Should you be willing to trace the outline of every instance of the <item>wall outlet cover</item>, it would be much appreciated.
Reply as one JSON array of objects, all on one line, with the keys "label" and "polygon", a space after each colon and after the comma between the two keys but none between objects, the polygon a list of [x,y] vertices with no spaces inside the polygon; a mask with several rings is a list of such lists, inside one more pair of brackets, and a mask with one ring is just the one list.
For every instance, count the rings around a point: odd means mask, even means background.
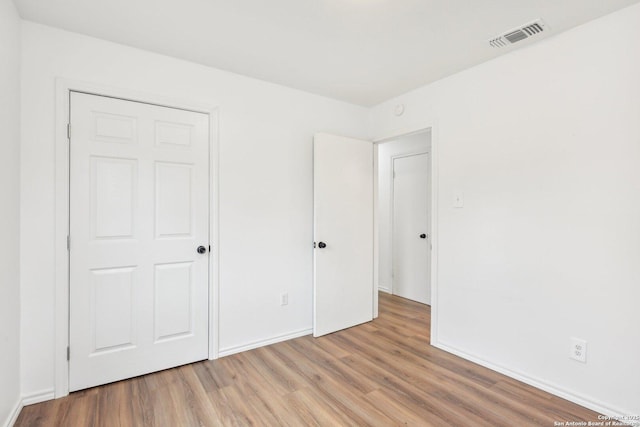
[{"label": "wall outlet cover", "polygon": [[281,306],[289,305],[288,304],[289,300],[288,293],[282,293],[280,296],[280,302]]},{"label": "wall outlet cover", "polygon": [[460,208],[464,207],[464,198],[462,193],[460,192],[456,193],[455,193],[453,197],[453,207],[456,208]]},{"label": "wall outlet cover", "polygon": [[578,361],[582,363],[586,363],[587,349],[587,341],[579,338],[571,337],[570,342],[571,344],[570,349],[570,353],[569,357],[574,360]]}]

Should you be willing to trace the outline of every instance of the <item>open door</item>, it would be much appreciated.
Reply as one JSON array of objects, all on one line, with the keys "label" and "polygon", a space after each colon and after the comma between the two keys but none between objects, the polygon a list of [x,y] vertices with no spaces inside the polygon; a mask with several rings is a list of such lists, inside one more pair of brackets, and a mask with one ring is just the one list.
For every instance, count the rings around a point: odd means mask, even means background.
[{"label": "open door", "polygon": [[372,142],[325,134],[316,134],[314,140],[314,337],[320,336],[373,320],[373,257],[374,167]]}]

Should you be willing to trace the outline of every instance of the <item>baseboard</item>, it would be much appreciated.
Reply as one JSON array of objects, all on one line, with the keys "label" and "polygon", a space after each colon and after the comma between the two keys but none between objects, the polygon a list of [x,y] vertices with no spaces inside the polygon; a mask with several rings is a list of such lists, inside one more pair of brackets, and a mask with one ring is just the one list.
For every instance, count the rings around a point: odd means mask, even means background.
[{"label": "baseboard", "polygon": [[386,293],[391,294],[391,289],[387,287],[382,286],[378,286],[378,290]]},{"label": "baseboard", "polygon": [[38,392],[29,394],[27,395],[23,395],[22,400],[22,406],[26,406],[54,399],[55,395],[54,389],[45,389],[47,390],[42,390]]},{"label": "baseboard", "polygon": [[237,346],[230,347],[223,349],[219,349],[219,357],[222,357],[246,351],[265,346],[292,339],[311,334],[314,331],[311,329],[305,329],[296,331],[274,337],[264,340],[257,341],[250,343]]},{"label": "baseboard", "polygon": [[15,423],[16,422],[21,411],[23,407],[23,402],[19,399],[16,403],[11,411],[8,416],[4,424],[5,427],[12,427]]},{"label": "baseboard", "polygon": [[431,345],[442,350],[497,372],[554,395],[562,398],[611,418],[613,420],[620,420],[632,426],[640,426],[640,422],[636,421],[629,421],[628,414],[621,410],[613,408],[608,405],[574,393],[566,390],[555,384],[536,378],[532,377],[521,372],[516,371],[494,364],[474,355],[467,353],[452,346],[438,342],[432,342]]},{"label": "baseboard", "polygon": [[17,420],[23,407],[26,406],[54,399],[55,397],[53,389],[49,389],[27,395],[23,395],[21,399],[16,403],[13,409],[9,415],[3,427],[12,427]]}]

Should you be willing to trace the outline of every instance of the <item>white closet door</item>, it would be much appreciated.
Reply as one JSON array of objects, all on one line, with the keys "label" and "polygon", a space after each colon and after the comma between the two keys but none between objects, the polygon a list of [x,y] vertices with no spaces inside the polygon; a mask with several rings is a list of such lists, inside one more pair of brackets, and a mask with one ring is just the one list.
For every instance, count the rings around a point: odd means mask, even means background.
[{"label": "white closet door", "polygon": [[209,172],[208,115],[199,113],[100,96],[72,92],[70,103],[71,136],[70,141],[70,391],[78,390],[208,358],[208,300]]},{"label": "white closet door", "polygon": [[430,278],[430,247],[429,214],[430,187],[429,180],[429,155],[425,153],[394,159],[393,166],[393,278],[393,294],[426,304],[430,304],[431,295]]},{"label": "white closet door", "polygon": [[315,242],[314,259],[314,336],[319,336],[372,320],[373,312],[373,146],[371,142],[324,134],[317,134],[314,139],[314,238]]}]

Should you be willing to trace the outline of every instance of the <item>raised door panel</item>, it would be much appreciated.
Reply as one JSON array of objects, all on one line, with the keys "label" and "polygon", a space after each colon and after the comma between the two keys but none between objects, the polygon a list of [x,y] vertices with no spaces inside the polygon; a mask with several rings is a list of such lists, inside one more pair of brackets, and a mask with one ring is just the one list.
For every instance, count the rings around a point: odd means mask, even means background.
[{"label": "raised door panel", "polygon": [[137,119],[133,117],[96,111],[93,112],[94,124],[94,131],[93,140],[110,143],[133,144],[137,143]]},{"label": "raised door panel", "polygon": [[155,126],[155,146],[160,148],[171,149],[190,149],[192,145],[194,126],[190,124],[161,121],[156,121]]},{"label": "raised door panel", "polygon": [[137,184],[137,160],[95,157],[91,158],[91,220],[94,239],[115,238],[130,238],[134,237]]},{"label": "raised door panel", "polygon": [[156,195],[155,222],[156,226],[156,237],[160,238],[175,237],[192,237],[194,215],[193,196],[193,165],[160,162],[155,165]]},{"label": "raised door panel", "polygon": [[193,262],[157,265],[155,269],[155,338],[156,342],[169,339],[177,339],[191,334],[193,318],[192,307],[194,298],[193,291]]},{"label": "raised door panel", "polygon": [[116,268],[92,270],[90,284],[92,291],[92,309],[93,315],[91,320],[93,341],[93,354],[118,349],[130,348],[135,346],[136,337],[134,307],[135,267],[126,267],[122,268]]}]

